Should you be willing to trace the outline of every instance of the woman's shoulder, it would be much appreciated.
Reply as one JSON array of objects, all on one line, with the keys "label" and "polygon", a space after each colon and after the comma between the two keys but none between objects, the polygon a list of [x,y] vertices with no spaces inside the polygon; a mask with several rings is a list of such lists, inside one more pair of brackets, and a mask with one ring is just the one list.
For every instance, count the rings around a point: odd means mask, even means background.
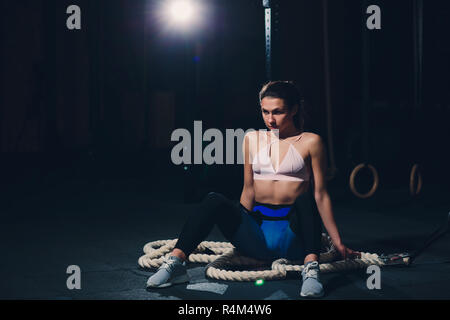
[{"label": "woman's shoulder", "polygon": [[267,144],[267,130],[250,130],[246,132],[244,139],[245,143],[247,143],[249,147],[249,151],[251,156],[252,156],[257,153],[261,145],[261,141],[263,144]]},{"label": "woman's shoulder", "polygon": [[317,150],[323,150],[324,148],[324,143],[322,137],[318,134],[310,132],[304,132],[305,143],[310,153],[317,153]]},{"label": "woman's shoulder", "polygon": [[302,133],[302,135],[304,139],[314,143],[320,143],[322,139],[321,136],[315,133],[311,132],[306,132],[306,131]]},{"label": "woman's shoulder", "polygon": [[246,131],[246,135],[251,135],[264,134],[264,133],[266,134],[270,131],[266,129],[260,129],[256,130],[254,129],[250,129]]},{"label": "woman's shoulder", "polygon": [[268,134],[268,130],[261,129],[259,130],[250,130],[246,132],[245,137],[247,137],[252,140],[257,138],[266,137]]}]

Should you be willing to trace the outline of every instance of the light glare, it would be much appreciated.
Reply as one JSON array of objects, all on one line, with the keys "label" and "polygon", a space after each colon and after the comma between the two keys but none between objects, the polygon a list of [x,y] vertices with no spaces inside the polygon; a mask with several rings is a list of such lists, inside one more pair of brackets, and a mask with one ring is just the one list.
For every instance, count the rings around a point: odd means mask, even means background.
[{"label": "light glare", "polygon": [[255,281],[255,285],[258,286],[262,286],[264,284],[264,280],[263,279],[259,279]]},{"label": "light glare", "polygon": [[176,35],[180,35],[182,34],[186,36],[196,34],[198,35],[203,29],[204,32],[205,23],[210,20],[209,18],[209,6],[202,0],[160,0],[155,2],[155,4],[152,10],[154,15],[153,18],[156,19],[161,28],[161,33]]},{"label": "light glare", "polygon": [[194,14],[194,5],[191,1],[185,0],[174,0],[170,3],[169,8],[169,14],[170,20],[176,24],[179,24],[184,25],[192,21]]}]

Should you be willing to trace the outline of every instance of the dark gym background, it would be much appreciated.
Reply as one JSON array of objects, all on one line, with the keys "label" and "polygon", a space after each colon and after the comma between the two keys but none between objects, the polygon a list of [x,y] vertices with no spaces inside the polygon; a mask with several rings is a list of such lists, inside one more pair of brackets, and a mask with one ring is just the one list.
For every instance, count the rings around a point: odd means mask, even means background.
[{"label": "dark gym background", "polygon": [[[0,298],[127,298],[113,293],[122,291],[120,284],[129,281],[126,275],[115,283],[110,296],[87,291],[69,292],[65,287],[65,268],[71,264],[103,266],[87,272],[134,268],[146,241],[175,238],[188,209],[210,191],[221,192],[237,200],[242,189],[242,165],[173,165],[170,158],[172,130],[183,127],[193,132],[193,120],[203,121],[203,133],[207,128],[232,129],[263,128],[257,94],[265,80],[264,13],[261,1],[253,0],[204,1],[209,9],[207,25],[187,37],[162,32],[162,23],[152,16],[157,1],[145,0],[72,1],[60,0],[7,0],[1,2],[2,30],[0,133],[0,196],[3,280],[0,289]],[[361,225],[379,222],[378,235],[381,239],[388,223],[396,233],[411,236],[389,244],[407,248],[419,242],[449,210],[450,77],[450,44],[448,38],[450,23],[450,5],[446,0],[358,1],[327,1],[327,21],[332,133],[336,174],[328,186],[338,216],[340,206],[352,206],[347,216],[337,217],[345,231],[356,228],[364,235]],[[303,91],[308,103],[307,130],[320,134],[329,145],[326,113],[324,20],[323,1],[273,1],[273,79],[294,80]],[[380,177],[380,186],[373,197],[362,201],[351,193],[348,183],[350,173],[356,165],[365,161],[375,166]],[[416,163],[420,165],[423,182],[422,192],[414,198],[409,195],[410,168]],[[381,30],[367,30],[365,8],[373,3],[381,8]],[[82,30],[67,30],[66,7],[77,4],[82,12]],[[405,223],[393,228],[392,216],[409,221],[413,211],[423,228],[408,233]],[[356,246],[367,251],[381,247],[379,242],[368,242],[349,231]],[[356,183],[363,193],[371,185],[371,177],[363,171]],[[369,209],[382,212],[387,220],[375,219],[365,211]],[[141,276],[131,286],[144,290],[146,278]],[[420,51],[417,43],[419,20],[423,23]],[[93,286],[101,287],[110,280],[92,280]],[[418,52],[422,52],[422,68],[417,68]],[[148,298],[143,290],[131,298]],[[347,297],[335,289],[335,298]],[[121,255],[120,263],[113,259]]]}]

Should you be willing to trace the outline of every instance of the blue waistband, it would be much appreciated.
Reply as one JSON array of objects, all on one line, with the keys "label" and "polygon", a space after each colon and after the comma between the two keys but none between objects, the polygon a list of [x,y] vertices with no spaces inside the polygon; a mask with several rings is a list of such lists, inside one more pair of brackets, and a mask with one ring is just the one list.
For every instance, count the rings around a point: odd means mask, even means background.
[{"label": "blue waistband", "polygon": [[263,215],[269,217],[287,217],[291,209],[292,205],[276,205],[268,204],[256,203],[253,209],[253,211],[258,211]]}]

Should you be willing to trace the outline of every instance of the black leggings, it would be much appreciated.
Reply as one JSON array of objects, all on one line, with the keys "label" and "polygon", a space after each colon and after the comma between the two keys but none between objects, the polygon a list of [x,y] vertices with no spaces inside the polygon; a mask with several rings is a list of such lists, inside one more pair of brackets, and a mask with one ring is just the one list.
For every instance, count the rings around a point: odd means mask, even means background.
[{"label": "black leggings", "polygon": [[292,205],[281,205],[259,204],[255,207],[269,210],[287,208],[289,212],[288,220],[269,218],[258,211],[250,212],[237,201],[231,201],[221,194],[213,192],[207,194],[200,204],[197,212],[189,217],[182,230],[175,247],[183,251],[187,257],[193,252],[200,242],[207,237],[215,225],[217,226],[227,240],[231,242],[241,254],[264,260],[280,258],[287,258],[291,260],[302,260],[307,254],[315,254],[319,255],[321,247],[321,240],[322,224],[315,202],[310,190],[297,198]]}]

